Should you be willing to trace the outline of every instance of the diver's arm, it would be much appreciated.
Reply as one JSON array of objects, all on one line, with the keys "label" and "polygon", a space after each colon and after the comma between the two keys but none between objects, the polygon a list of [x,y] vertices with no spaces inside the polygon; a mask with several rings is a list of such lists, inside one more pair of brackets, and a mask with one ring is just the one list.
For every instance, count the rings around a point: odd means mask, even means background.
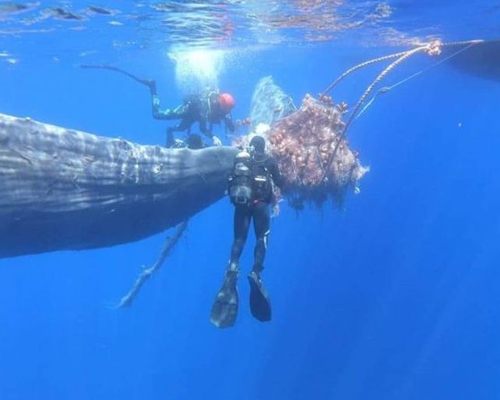
[{"label": "diver's arm", "polygon": [[224,120],[225,125],[228,130],[232,133],[234,132],[236,128],[235,124],[232,119],[232,117],[230,113],[229,113],[225,115]]},{"label": "diver's arm", "polygon": [[152,94],[152,110],[153,118],[158,119],[172,119],[171,116],[170,110],[166,110],[164,111],[160,109],[160,100],[158,95],[156,94]]},{"label": "diver's arm", "polygon": [[207,119],[203,118],[201,118],[199,122],[200,131],[205,135],[210,138],[212,139],[214,146],[221,146],[222,144],[221,140],[216,136],[213,134],[212,130],[212,126],[211,122],[207,128]]},{"label": "diver's arm", "polygon": [[158,119],[162,119],[162,112],[160,108],[160,100],[157,91],[156,82],[154,81],[150,81],[148,87],[149,85],[151,95],[152,105],[152,110],[153,118]]},{"label": "diver's arm", "polygon": [[185,115],[189,104],[183,104],[172,110],[171,109],[161,110],[160,105],[160,99],[157,93],[156,88],[156,84],[155,86],[150,87],[151,91],[152,105],[152,110],[153,118],[163,120],[183,119]]},{"label": "diver's arm", "polygon": [[211,127],[207,126],[207,122],[208,122],[206,118],[200,118],[199,120],[199,124],[200,132],[204,134],[206,136],[210,138],[211,138],[215,135],[213,135]]},{"label": "diver's arm", "polygon": [[273,158],[269,158],[268,160],[268,164],[267,168],[271,175],[274,183],[281,189],[283,189],[284,184],[284,180],[283,176],[282,176],[278,165],[275,159]]}]

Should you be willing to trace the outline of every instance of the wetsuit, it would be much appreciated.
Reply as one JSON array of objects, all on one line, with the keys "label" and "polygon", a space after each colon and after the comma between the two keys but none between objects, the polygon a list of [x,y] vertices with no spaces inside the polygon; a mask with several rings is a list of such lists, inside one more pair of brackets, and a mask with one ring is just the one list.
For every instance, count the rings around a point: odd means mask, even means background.
[{"label": "wetsuit", "polygon": [[212,92],[205,95],[191,95],[187,97],[183,104],[174,109],[160,110],[160,100],[155,90],[152,90],[152,107],[153,115],[154,119],[171,120],[180,119],[181,121],[176,126],[167,128],[167,147],[172,147],[174,144],[174,132],[185,131],[189,134],[193,123],[198,122],[200,131],[209,138],[213,138],[214,134],[212,132],[213,124],[220,123],[221,119],[225,124],[225,128],[234,133],[235,127],[230,113],[225,113],[219,106],[217,100],[218,93]]},{"label": "wetsuit", "polygon": [[[263,264],[267,248],[268,237],[270,232],[270,204],[273,200],[273,195],[272,190],[267,193],[256,194],[249,204],[236,204],[234,216],[234,240],[231,251],[230,264],[237,264],[242,253],[247,238],[251,220],[253,219],[256,242],[254,253],[254,265],[253,270],[259,274],[263,269]],[[281,188],[283,185],[283,180],[276,162],[273,158],[265,154],[257,154],[252,155],[252,163],[257,164],[258,168],[262,168],[266,171],[275,185]],[[253,168],[253,172],[257,169]]]}]

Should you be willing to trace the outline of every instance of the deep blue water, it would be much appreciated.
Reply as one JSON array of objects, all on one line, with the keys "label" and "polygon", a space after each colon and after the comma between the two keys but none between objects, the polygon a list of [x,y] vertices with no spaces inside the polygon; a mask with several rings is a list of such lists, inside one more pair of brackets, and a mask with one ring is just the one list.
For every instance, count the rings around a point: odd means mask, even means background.
[{"label": "deep blue water", "polygon": [[[297,214],[286,205],[273,225],[264,278],[273,300],[273,322],[262,325],[252,318],[247,305],[248,289],[244,273],[240,283],[240,312],[235,328],[219,331],[208,322],[211,305],[220,284],[232,239],[232,207],[226,198],[192,219],[189,230],[161,271],[145,286],[131,309],[115,310],[110,307],[128,290],[143,264],[152,265],[160,251],[167,233],[135,243],[91,251],[53,253],[0,260],[0,400],[200,399],[243,400],[472,399],[485,400],[500,399],[500,212],[499,106],[500,83],[464,74],[443,63],[380,97],[354,125],[349,133],[350,143],[371,170],[361,181],[361,194],[349,196],[341,210],[325,205],[321,210],[309,209]],[[1,49],[20,57],[18,64],[0,63],[0,112],[147,144],[164,144],[166,123],[152,120],[147,89],[115,73],[80,70],[76,53],[54,54],[47,40],[1,36]],[[311,46],[279,45],[237,52],[220,72],[220,87],[235,94],[237,101],[234,118],[247,117],[253,87],[262,76],[270,75],[299,103],[305,93],[318,93],[345,69],[368,58],[397,51],[386,44],[370,47],[346,45],[334,41]],[[158,46],[113,55],[113,64],[157,79],[164,106],[181,101],[183,88],[176,86],[174,64]],[[380,68],[363,70],[343,83],[333,98],[353,103]],[[392,84],[431,63],[426,57],[417,57],[397,69]],[[251,234],[241,263],[245,272],[250,269],[254,241]],[[491,34],[478,27],[476,36],[450,31],[446,38],[469,39]],[[84,39],[104,49],[97,33]],[[91,60],[107,62],[105,50]],[[425,9],[436,17],[447,13],[443,10]],[[53,33],[64,43],[69,38],[63,33]]]}]

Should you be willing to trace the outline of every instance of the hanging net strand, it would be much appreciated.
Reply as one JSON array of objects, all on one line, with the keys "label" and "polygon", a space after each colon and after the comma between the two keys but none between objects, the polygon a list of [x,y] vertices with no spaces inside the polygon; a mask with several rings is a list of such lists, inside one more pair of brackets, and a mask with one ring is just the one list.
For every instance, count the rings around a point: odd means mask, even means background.
[{"label": "hanging net strand", "polygon": [[122,308],[130,306],[144,284],[162,265],[172,250],[181,238],[187,227],[189,221],[184,221],[176,227],[173,235],[167,239],[159,258],[153,266],[149,268],[144,268],[143,270],[128,293],[122,297],[116,308]]}]

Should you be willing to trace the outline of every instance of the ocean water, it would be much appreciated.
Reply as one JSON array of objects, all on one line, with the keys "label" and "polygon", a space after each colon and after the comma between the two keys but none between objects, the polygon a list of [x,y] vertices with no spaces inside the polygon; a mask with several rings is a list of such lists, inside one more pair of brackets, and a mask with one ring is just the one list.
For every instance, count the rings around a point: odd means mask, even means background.
[{"label": "ocean water", "polygon": [[[0,260],[0,400],[203,399],[233,400],[500,399],[500,212],[500,142],[499,81],[453,67],[452,59],[427,70],[436,61],[424,55],[412,58],[397,68],[384,84],[395,84],[419,71],[424,71],[377,99],[348,132],[350,143],[371,170],[360,182],[361,194],[350,194],[340,209],[329,204],[297,213],[285,204],[279,217],[273,220],[264,279],[273,303],[273,321],[262,325],[249,313],[246,273],[251,267],[254,240],[251,233],[242,260],[239,315],[235,327],[221,331],[209,323],[212,300],[219,289],[232,239],[232,206],[226,198],[192,218],[187,233],[160,271],[147,283],[131,308],[117,310],[112,307],[129,289],[143,265],[155,262],[168,232],[134,243],[96,250],[55,252]],[[108,64],[157,80],[163,106],[175,106],[190,89],[208,81],[236,96],[235,119],[248,117],[253,86],[267,74],[299,103],[306,93],[316,95],[346,69],[371,58],[411,48],[411,44],[439,37],[445,42],[476,39],[493,40],[499,38],[500,3],[496,1],[400,1],[376,2],[304,1],[130,2],[109,0],[99,3],[80,1],[0,2],[0,112],[145,144],[164,144],[167,122],[152,120],[148,90],[119,73],[79,68],[83,64]],[[374,66],[359,71],[331,93],[335,100],[353,104],[381,69]],[[219,132],[226,145],[231,140]]]}]

